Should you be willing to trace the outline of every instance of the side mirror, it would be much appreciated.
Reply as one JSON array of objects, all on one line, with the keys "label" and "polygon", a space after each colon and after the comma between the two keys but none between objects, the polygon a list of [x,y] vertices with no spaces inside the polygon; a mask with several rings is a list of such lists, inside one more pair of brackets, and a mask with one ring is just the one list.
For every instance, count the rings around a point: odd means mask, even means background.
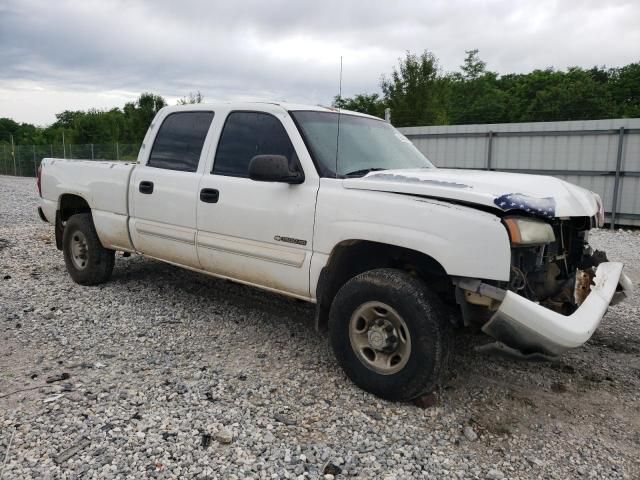
[{"label": "side mirror", "polygon": [[290,169],[288,160],[285,156],[279,155],[257,155],[252,158],[249,165],[249,177],[253,180],[257,181],[278,182],[293,184],[301,184],[304,180],[304,174],[299,171],[294,171]]}]

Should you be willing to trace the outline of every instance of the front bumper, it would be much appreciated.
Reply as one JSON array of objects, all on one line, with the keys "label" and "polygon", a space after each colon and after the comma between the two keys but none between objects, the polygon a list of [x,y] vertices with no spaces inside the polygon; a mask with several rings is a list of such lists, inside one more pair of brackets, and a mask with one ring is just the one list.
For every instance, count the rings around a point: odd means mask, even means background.
[{"label": "front bumper", "polygon": [[482,330],[504,344],[525,354],[541,353],[547,355],[558,355],[570,349],[581,346],[590,338],[599,325],[615,294],[617,302],[624,295],[629,295],[631,290],[631,282],[622,272],[623,264],[618,262],[605,262],[598,266],[590,293],[580,307],[571,316],[565,316],[548,309],[513,292],[507,291],[499,308],[489,321],[483,326]]}]

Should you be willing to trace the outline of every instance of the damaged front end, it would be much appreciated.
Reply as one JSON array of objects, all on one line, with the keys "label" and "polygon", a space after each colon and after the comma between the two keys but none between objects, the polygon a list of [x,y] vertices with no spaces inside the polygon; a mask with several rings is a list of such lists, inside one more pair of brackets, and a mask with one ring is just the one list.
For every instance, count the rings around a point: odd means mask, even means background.
[{"label": "damaged front end", "polygon": [[593,251],[588,243],[588,233],[596,219],[586,217],[539,219],[525,217],[507,216],[502,219],[511,239],[511,273],[509,282],[486,283],[476,279],[460,278],[456,281],[457,299],[461,306],[465,323],[481,323],[483,331],[498,340],[500,349],[527,356],[540,354],[555,356],[585,343],[597,328],[609,305],[621,300],[631,292],[631,282],[622,272],[622,263],[608,261],[604,252]]}]

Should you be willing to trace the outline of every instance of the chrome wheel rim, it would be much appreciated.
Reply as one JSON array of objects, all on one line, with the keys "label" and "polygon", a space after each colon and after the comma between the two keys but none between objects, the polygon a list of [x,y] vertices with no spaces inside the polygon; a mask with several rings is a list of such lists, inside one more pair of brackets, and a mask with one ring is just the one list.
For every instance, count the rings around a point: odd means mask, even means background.
[{"label": "chrome wheel rim", "polygon": [[71,259],[75,267],[79,270],[85,269],[88,264],[88,248],[86,236],[80,231],[77,231],[72,234],[71,243]]},{"label": "chrome wheel rim", "polygon": [[349,336],[351,347],[358,358],[367,368],[383,375],[390,375],[396,373],[404,368],[411,353],[411,339],[409,330],[405,322],[398,312],[383,302],[373,301],[364,303],[354,311],[349,324]]}]

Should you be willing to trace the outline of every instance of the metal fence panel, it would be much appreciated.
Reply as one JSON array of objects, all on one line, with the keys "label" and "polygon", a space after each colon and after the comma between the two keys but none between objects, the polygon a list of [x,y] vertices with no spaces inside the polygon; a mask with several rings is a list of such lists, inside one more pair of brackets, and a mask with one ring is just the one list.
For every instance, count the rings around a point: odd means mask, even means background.
[{"label": "metal fence panel", "polygon": [[417,127],[399,128],[433,163],[440,167],[486,169],[552,175],[596,192],[601,195],[609,219],[613,218],[616,224],[629,225],[640,225],[640,119],[609,119],[601,120],[558,122]]}]

